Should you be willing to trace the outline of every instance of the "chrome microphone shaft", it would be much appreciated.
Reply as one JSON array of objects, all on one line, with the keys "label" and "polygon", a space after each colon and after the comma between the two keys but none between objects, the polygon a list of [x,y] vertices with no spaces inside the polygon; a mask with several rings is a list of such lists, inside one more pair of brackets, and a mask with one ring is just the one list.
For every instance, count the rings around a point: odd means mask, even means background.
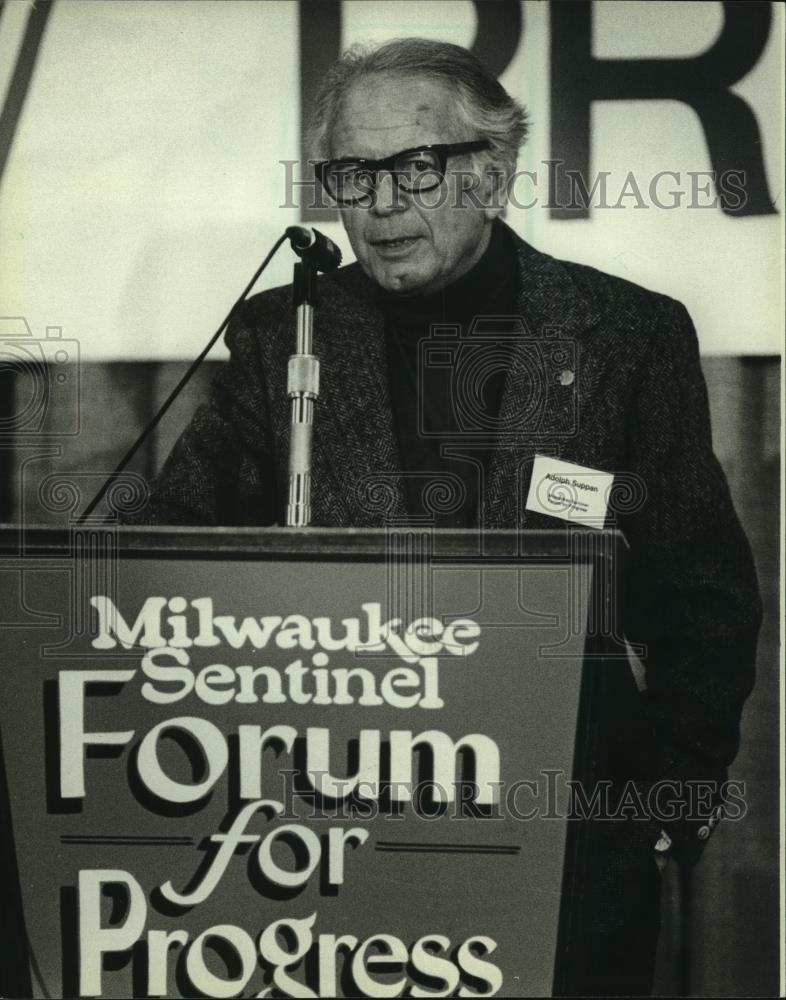
[{"label": "chrome microphone shaft", "polygon": [[293,287],[296,309],[296,349],[288,363],[287,392],[290,402],[289,486],[286,519],[287,526],[301,527],[310,525],[311,519],[311,468],[314,404],[319,394],[319,360],[313,353],[313,328],[316,269],[306,261],[295,265],[295,276]]}]

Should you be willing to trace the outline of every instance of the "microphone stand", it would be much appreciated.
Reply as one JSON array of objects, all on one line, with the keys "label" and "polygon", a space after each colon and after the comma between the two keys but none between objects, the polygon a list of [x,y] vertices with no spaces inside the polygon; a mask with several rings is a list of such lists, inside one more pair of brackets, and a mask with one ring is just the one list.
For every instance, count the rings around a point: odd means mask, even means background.
[{"label": "microphone stand", "polygon": [[319,359],[312,354],[314,308],[316,304],[316,280],[317,268],[312,261],[305,257],[294,265],[293,288],[293,301],[296,311],[296,348],[288,363],[287,393],[291,403],[289,469],[289,490],[285,525],[292,527],[309,526],[311,519],[311,467],[314,403],[319,394]]},{"label": "microphone stand", "polygon": [[337,246],[319,231],[291,225],[276,242],[207,345],[191,365],[159,409],[77,520],[80,525],[89,517],[159,423],[219,338],[282,243],[287,239],[302,262],[295,265],[293,285],[294,301],[297,311],[297,338],[296,353],[289,358],[287,393],[292,402],[289,499],[286,522],[288,526],[305,526],[310,523],[311,451],[311,434],[313,423],[313,404],[319,392],[319,361],[311,353],[313,338],[313,308],[316,302],[316,271],[331,271],[341,264],[341,253]]}]

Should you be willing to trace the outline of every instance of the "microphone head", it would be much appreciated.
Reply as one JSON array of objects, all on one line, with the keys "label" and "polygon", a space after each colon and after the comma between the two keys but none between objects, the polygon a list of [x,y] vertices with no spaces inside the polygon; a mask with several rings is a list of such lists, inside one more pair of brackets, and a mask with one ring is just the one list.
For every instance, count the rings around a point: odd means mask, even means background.
[{"label": "microphone head", "polygon": [[289,226],[285,233],[294,252],[302,259],[312,264],[317,270],[325,272],[336,269],[341,264],[342,254],[336,244],[318,230],[301,226]]},{"label": "microphone head", "polygon": [[308,248],[314,241],[314,232],[309,228],[302,226],[293,225],[288,227],[285,232],[285,236],[289,239],[292,249],[296,252]]}]

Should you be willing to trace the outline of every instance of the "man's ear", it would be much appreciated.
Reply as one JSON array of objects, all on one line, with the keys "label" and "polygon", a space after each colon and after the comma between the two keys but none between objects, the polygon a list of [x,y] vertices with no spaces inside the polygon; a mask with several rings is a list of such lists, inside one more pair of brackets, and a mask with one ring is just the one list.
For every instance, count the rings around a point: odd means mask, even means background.
[{"label": "man's ear", "polygon": [[484,213],[487,219],[491,221],[503,213],[507,204],[509,179],[506,171],[492,163],[486,163],[484,171]]}]

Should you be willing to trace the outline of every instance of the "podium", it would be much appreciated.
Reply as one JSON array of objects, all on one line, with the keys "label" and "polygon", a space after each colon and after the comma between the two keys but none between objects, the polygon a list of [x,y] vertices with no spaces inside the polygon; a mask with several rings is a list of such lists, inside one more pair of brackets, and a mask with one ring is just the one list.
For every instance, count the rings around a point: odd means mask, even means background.
[{"label": "podium", "polygon": [[100,525],[66,530],[2,528],[0,570],[3,878],[6,892],[3,995],[120,997],[562,995],[577,991],[590,917],[582,890],[589,861],[588,827],[571,812],[571,783],[592,785],[602,753],[603,687],[609,666],[626,660],[616,625],[624,542],[618,533],[575,529],[525,533],[434,530],[418,527],[371,530],[122,528]]}]

